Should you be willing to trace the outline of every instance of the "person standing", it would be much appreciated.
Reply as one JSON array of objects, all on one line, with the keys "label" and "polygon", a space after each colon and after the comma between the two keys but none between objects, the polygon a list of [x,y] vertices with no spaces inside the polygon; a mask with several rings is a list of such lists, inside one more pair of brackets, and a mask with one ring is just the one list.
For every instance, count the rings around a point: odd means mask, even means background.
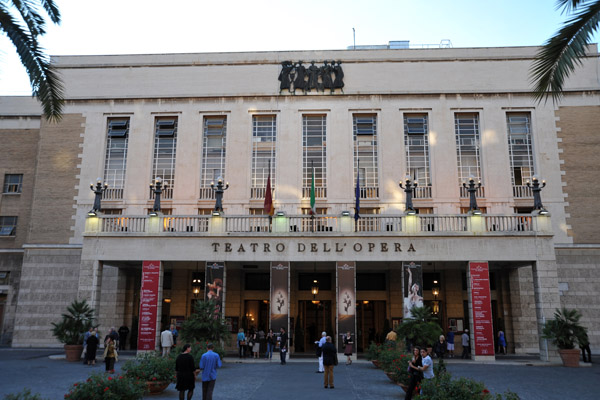
[{"label": "person standing", "polygon": [[173,336],[173,345],[175,346],[177,344],[178,332],[175,325],[173,324],[170,325],[170,330]]},{"label": "person standing", "polygon": [[239,357],[240,359],[245,357],[246,337],[244,333],[244,329],[241,327],[238,331],[237,337],[237,341],[239,353]]},{"label": "person standing", "polygon": [[272,329],[269,329],[269,330],[266,336],[266,340],[267,348],[266,352],[265,359],[272,359],[273,350],[275,345],[275,337]]},{"label": "person standing", "polygon": [[176,389],[179,393],[179,400],[184,400],[185,392],[188,391],[187,396],[187,400],[191,400],[192,398],[195,387],[195,362],[192,355],[190,354],[191,350],[191,344],[185,344],[182,349],[182,353],[178,355],[175,364],[175,370],[177,374],[177,378]]},{"label": "person standing", "polygon": [[409,366],[410,382],[408,387],[406,391],[405,400],[411,400],[414,391],[416,387],[422,378],[422,373],[420,369],[422,366],[422,361],[420,353],[420,347],[414,345],[413,350],[413,357],[409,362]]},{"label": "person standing", "polygon": [[288,349],[287,344],[288,340],[288,336],[285,329],[282,326],[280,329],[280,355],[281,365],[285,365],[286,363],[286,354]]},{"label": "person standing", "polygon": [[466,328],[463,333],[461,338],[462,340],[463,351],[461,357],[463,359],[468,359],[470,355],[470,340],[468,332],[470,332]]},{"label": "person standing", "polygon": [[95,365],[96,361],[96,357],[97,349],[99,344],[99,340],[97,336],[91,332],[88,337],[86,343],[86,361],[87,365]]},{"label": "person standing", "polygon": [[433,363],[433,362],[430,356],[427,351],[427,349],[421,349],[420,352],[421,357],[422,361],[421,371],[424,379],[430,379],[434,378]]},{"label": "person standing", "polygon": [[504,333],[502,330],[499,330],[498,333],[498,341],[499,353],[502,352],[500,353],[506,354],[506,341]]},{"label": "person standing", "polygon": [[169,329],[165,329],[161,334],[162,357],[166,357],[169,355],[171,348],[172,347],[174,343],[173,336],[170,330]]},{"label": "person standing", "polygon": [[[212,396],[216,381],[217,375],[217,369],[221,367],[222,363],[219,355],[213,351],[214,347],[213,343],[208,343],[207,348],[207,352],[202,355],[199,367],[202,371],[202,400],[212,400]],[[188,400],[192,398],[188,395]]]},{"label": "person standing", "polygon": [[446,351],[447,346],[446,343],[444,335],[440,335],[439,339],[435,344],[433,349],[435,354],[438,358],[443,359]]},{"label": "person standing", "polygon": [[446,336],[448,355],[449,353],[449,358],[453,358],[454,356],[454,348],[455,334],[451,327],[450,326]]},{"label": "person standing", "polygon": [[259,357],[260,348],[260,344],[259,340],[258,335],[255,330],[252,336],[251,343],[252,341],[252,352],[253,358],[258,359]]},{"label": "person standing", "polygon": [[119,350],[125,350],[126,342],[127,337],[130,331],[128,327],[126,325],[122,325],[119,329],[118,331],[119,337]]},{"label": "person standing", "polygon": [[324,388],[328,388],[334,389],[334,373],[333,371],[334,365],[337,365],[337,351],[334,345],[330,336],[326,336],[326,341],[322,347],[322,353],[324,369]]},{"label": "person standing", "polygon": [[352,359],[351,359],[353,352],[353,342],[352,337],[350,332],[349,331],[344,335],[343,339],[344,355],[348,356],[347,357],[346,365],[351,365],[352,363]]},{"label": "person standing", "polygon": [[314,343],[318,345],[318,349],[317,354],[319,354],[318,363],[318,368],[317,373],[324,373],[324,366],[323,361],[322,346],[326,343],[326,339],[327,335],[325,331],[323,331],[320,340]]},{"label": "person standing", "polygon": [[115,347],[115,343],[112,337],[110,335],[107,340],[106,345],[104,352],[105,370],[109,373],[114,373],[114,368],[115,362],[117,358],[117,353]]},{"label": "person standing", "polygon": [[395,346],[397,342],[397,334],[393,328],[386,336],[385,343],[388,344],[389,344],[395,347]]}]

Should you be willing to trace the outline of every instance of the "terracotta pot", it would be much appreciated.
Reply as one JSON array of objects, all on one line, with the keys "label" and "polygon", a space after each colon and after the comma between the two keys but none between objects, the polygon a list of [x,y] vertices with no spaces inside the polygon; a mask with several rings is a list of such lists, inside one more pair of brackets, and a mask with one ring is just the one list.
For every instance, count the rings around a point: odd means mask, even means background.
[{"label": "terracotta pot", "polygon": [[558,351],[561,358],[563,362],[563,366],[568,367],[579,367],[580,352],[579,349],[559,349]]},{"label": "terracotta pot", "polygon": [[64,345],[64,347],[66,358],[67,361],[72,362],[80,361],[80,359],[83,349],[83,345]]},{"label": "terracotta pot", "polygon": [[146,392],[149,394],[157,394],[162,392],[169,386],[170,382],[166,381],[147,381],[146,384]]},{"label": "terracotta pot", "polygon": [[385,372],[386,376],[393,382],[395,383],[394,374],[389,372]]},{"label": "terracotta pot", "polygon": [[380,364],[378,360],[371,360],[373,364],[376,368],[380,368]]},{"label": "terracotta pot", "polygon": [[404,384],[400,383],[397,383],[402,389],[406,394],[408,387],[408,386]]}]

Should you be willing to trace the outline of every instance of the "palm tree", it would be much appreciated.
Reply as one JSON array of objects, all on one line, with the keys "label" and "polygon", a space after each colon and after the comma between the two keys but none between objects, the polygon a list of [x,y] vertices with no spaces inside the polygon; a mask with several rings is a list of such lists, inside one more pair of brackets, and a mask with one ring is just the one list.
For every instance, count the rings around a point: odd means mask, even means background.
[{"label": "palm tree", "polygon": [[38,98],[42,105],[46,118],[51,121],[60,121],[63,105],[63,85],[55,69],[51,64],[50,60],[38,43],[38,38],[46,33],[46,22],[39,9],[43,8],[53,23],[59,24],[61,19],[59,10],[53,0],[2,0],[0,4],[0,31],[7,35],[15,47],[22,63],[28,73],[32,89],[32,94]]},{"label": "palm tree", "polygon": [[563,9],[562,13],[571,14],[565,24],[554,36],[547,40],[536,56],[535,60],[530,70],[530,75],[533,86],[533,96],[538,102],[551,96],[554,101],[558,101],[563,96],[563,85],[566,78],[574,71],[577,66],[581,66],[582,60],[586,57],[585,52],[591,36],[597,30],[600,23],[600,1],[580,0],[557,0],[557,9]]}]

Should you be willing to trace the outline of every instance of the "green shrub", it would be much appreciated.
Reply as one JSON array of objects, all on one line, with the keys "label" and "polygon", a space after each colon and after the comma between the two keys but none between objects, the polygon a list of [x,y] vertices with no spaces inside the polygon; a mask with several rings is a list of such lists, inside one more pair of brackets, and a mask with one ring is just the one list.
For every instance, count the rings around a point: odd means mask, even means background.
[{"label": "green shrub", "polygon": [[62,320],[57,323],[53,323],[52,333],[60,342],[66,345],[74,345],[83,344],[83,335],[93,326],[94,320],[94,309],[89,306],[86,300],[82,300],[81,302],[74,300],[67,308],[67,313],[62,313]]},{"label": "green shrub", "polygon": [[432,379],[423,379],[421,382],[422,393],[415,398],[418,400],[508,400],[520,400],[519,396],[513,392],[508,391],[503,395],[500,394],[492,395],[489,390],[485,387],[483,383],[467,378],[463,378],[453,379],[449,373],[441,373]]},{"label": "green shrub", "polygon": [[64,399],[69,400],[137,400],[142,399],[145,387],[145,382],[124,376],[115,376],[104,374],[92,374],[86,381],[75,383],[67,394],[65,394]]},{"label": "green shrub", "polygon": [[[190,353],[193,357],[197,367],[198,367],[201,357],[207,350],[207,346],[209,342],[206,341],[202,342],[198,342],[190,343],[192,349]],[[224,347],[219,344],[221,343],[213,343],[214,346],[213,351],[219,355],[223,359],[225,355],[225,351]],[[179,343],[174,349],[170,355],[176,358],[180,354],[181,354],[184,343]]]},{"label": "green shrub", "polygon": [[127,377],[145,382],[150,381],[162,381],[173,382],[176,380],[175,369],[175,359],[172,357],[162,357],[157,353],[149,352],[137,356],[135,360],[131,360],[125,363],[122,369]]},{"label": "green shrub", "polygon": [[18,393],[14,394],[8,394],[4,396],[4,400],[44,400],[41,396],[40,394],[32,394],[30,390],[31,389],[25,388],[24,390]]},{"label": "green shrub", "polygon": [[228,341],[230,337],[229,327],[227,326],[220,313],[215,302],[210,301],[196,301],[194,311],[185,321],[181,327],[180,341],[190,343],[211,341],[216,342]]}]

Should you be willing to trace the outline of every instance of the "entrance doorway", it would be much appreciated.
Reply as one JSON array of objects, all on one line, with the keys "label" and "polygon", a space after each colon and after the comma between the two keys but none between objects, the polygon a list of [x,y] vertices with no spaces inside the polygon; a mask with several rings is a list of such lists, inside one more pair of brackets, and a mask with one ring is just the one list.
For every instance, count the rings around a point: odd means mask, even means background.
[{"label": "entrance doorway", "polygon": [[265,299],[263,300],[245,300],[245,314],[243,315],[241,328],[242,326],[247,334],[253,327],[256,332],[262,329],[266,333],[268,330],[270,318],[269,311],[269,301]]},{"label": "entrance doorway", "polygon": [[[301,325],[296,329],[295,336],[295,352],[312,352],[315,348],[313,343],[321,338],[321,332],[325,331],[329,336],[336,337],[333,331],[332,314],[332,308],[331,301],[327,300],[314,303],[309,300],[300,300],[298,304],[299,319],[296,323]],[[301,333],[304,337],[300,337]]]},{"label": "entrance doorway", "polygon": [[357,348],[357,353],[366,351],[371,341],[380,342],[382,337],[384,337],[388,333],[384,331],[384,327],[386,315],[386,301],[374,301],[365,300],[357,302],[357,338],[356,342]]}]

